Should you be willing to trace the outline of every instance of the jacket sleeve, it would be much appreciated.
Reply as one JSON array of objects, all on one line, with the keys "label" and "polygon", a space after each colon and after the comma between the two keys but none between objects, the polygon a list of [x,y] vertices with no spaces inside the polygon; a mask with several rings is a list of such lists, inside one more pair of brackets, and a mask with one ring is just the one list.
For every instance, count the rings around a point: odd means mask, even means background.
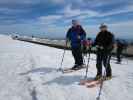
[{"label": "jacket sleeve", "polygon": [[115,38],[113,34],[112,35],[112,42],[113,46],[115,42]]},{"label": "jacket sleeve", "polygon": [[85,30],[81,27],[81,36],[80,34],[81,40],[86,40],[86,34]]},{"label": "jacket sleeve", "polygon": [[109,46],[111,50],[112,49],[114,48],[115,38],[113,34],[111,32],[111,38]]},{"label": "jacket sleeve", "polygon": [[98,41],[100,36],[100,33],[97,34],[99,35],[97,35],[95,40],[94,41],[93,46],[94,46],[98,45]]},{"label": "jacket sleeve", "polygon": [[70,34],[71,30],[70,28],[67,32],[66,36],[66,40],[70,40]]}]

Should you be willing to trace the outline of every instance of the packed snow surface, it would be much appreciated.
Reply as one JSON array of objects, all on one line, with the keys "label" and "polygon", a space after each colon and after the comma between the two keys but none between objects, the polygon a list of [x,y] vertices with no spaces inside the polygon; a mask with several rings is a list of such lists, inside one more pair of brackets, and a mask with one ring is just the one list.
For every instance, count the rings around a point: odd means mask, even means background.
[{"label": "packed snow surface", "polygon": [[[98,86],[94,88],[87,88],[84,86],[79,85],[79,81],[84,78],[85,73],[85,69],[76,72],[64,74],[61,73],[56,71],[60,66],[63,50],[48,47],[16,40],[12,40],[9,36],[0,35],[0,100],[96,100],[99,90],[99,86]],[[113,76],[114,76],[112,80],[104,82],[101,98],[101,100],[133,100],[133,65],[133,60],[123,59],[123,63],[120,65],[115,64],[115,60],[111,60],[111,63],[113,72]],[[88,74],[88,79],[92,78],[96,75],[95,58],[96,60],[95,55],[92,54],[91,56]],[[62,68],[69,68],[73,66],[74,61],[73,59],[70,51],[66,51]]]}]

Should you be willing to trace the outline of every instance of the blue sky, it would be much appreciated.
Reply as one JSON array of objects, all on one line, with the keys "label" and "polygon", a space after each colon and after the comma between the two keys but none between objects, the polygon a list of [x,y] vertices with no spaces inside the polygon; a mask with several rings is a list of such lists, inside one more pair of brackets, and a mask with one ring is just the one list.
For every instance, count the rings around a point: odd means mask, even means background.
[{"label": "blue sky", "polygon": [[30,35],[32,34],[37,36],[40,35],[52,37],[64,37],[67,31],[67,30],[71,25],[71,20],[74,19],[78,19],[86,31],[88,35],[89,36],[93,36],[94,38],[99,30],[98,28],[101,23],[105,23],[109,26],[109,30],[114,33],[117,36],[115,37],[133,38],[133,0],[0,0],[0,33],[18,33],[26,35]]}]

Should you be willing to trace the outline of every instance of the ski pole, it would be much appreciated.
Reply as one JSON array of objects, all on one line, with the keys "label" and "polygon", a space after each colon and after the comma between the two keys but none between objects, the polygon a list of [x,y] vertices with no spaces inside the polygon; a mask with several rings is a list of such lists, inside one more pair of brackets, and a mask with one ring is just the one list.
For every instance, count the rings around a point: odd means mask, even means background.
[{"label": "ski pole", "polygon": [[89,46],[89,53],[88,60],[87,64],[86,69],[85,79],[87,79],[88,70],[89,66],[90,58],[90,54],[91,48]]},{"label": "ski pole", "polygon": [[[64,71],[62,69],[62,65],[63,63],[66,50],[65,48],[62,55],[62,59],[60,65],[60,69],[59,67],[57,71]],[[67,42],[66,45],[67,47]]]},{"label": "ski pole", "polygon": [[85,65],[85,56],[83,55],[82,54],[83,58],[83,62]]},{"label": "ski pole", "polygon": [[60,65],[60,66],[57,71],[62,71],[63,69],[62,70],[62,66],[64,59],[66,49],[65,51],[65,48],[62,55],[62,59]]}]

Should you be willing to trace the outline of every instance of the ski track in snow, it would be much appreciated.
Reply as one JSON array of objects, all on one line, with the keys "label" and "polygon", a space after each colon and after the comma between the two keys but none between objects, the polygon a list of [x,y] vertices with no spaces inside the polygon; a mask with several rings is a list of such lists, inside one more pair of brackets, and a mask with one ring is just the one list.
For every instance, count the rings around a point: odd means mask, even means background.
[{"label": "ski track in snow", "polygon": [[[78,85],[80,80],[84,78],[85,73],[85,69],[76,72],[65,74],[56,71],[60,66],[61,59],[63,51],[58,49],[38,45],[24,42],[16,40],[12,40],[9,36],[0,35],[0,100],[96,100],[97,94],[98,96],[99,87],[91,88],[87,88],[83,86]],[[125,64],[119,65],[115,64],[113,60],[112,63],[111,62],[114,77],[112,80],[104,82],[101,98],[101,100],[133,100],[133,94],[132,96],[133,88],[133,72],[132,68],[133,64],[133,61],[129,60],[128,63],[123,63]],[[67,51],[65,55],[64,61],[63,64],[63,68],[68,68],[72,67],[74,61],[73,59],[70,51]],[[90,60],[90,64],[88,74],[88,78],[92,78],[95,76],[96,72],[95,64],[95,60]],[[95,55],[91,55],[91,59],[95,59]],[[127,62],[127,59],[124,59],[125,62]]]}]

